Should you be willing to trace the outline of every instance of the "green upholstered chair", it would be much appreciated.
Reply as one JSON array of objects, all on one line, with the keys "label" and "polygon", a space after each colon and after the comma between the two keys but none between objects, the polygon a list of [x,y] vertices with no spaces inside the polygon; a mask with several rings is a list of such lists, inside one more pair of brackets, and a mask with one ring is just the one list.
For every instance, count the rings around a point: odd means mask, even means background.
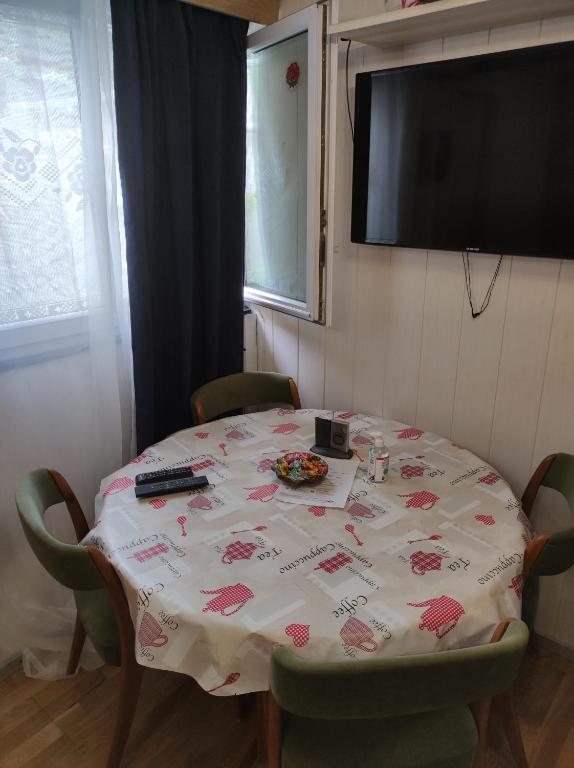
[{"label": "green upholstered chair", "polygon": [[[270,768],[383,768],[466,768],[472,766],[479,741],[484,744],[491,699],[499,705],[503,723],[518,764],[525,766],[526,760],[509,690],[515,680],[528,639],[528,628],[523,622],[506,620],[497,630],[492,643],[482,646],[420,655],[333,663],[306,661],[284,647],[275,648],[272,658],[271,695],[269,699],[268,751]],[[484,702],[474,707],[475,716],[469,705],[476,702]]]},{"label": "green upholstered chair", "polygon": [[16,496],[16,505],[25,534],[37,558],[52,577],[65,586],[73,590],[77,609],[76,623],[67,671],[69,675],[75,672],[87,634],[103,660],[108,664],[121,667],[118,711],[106,768],[114,768],[119,765],[127,740],[139,694],[143,667],[137,664],[134,654],[134,632],[125,595],[117,574],[102,553],[95,548],[61,542],[50,534],[45,525],[44,514],[49,507],[64,502],[73,523],[78,542],[87,534],[89,529],[78,501],[65,479],[56,470],[38,469],[24,476],[19,485]]},{"label": "green upholstered chair", "polygon": [[571,526],[551,534],[539,534],[527,545],[524,561],[523,576],[525,584],[523,600],[523,616],[529,627],[533,629],[539,593],[539,577],[559,574],[569,569],[574,563],[574,456],[566,453],[551,454],[543,460],[533,474],[524,492],[522,499],[522,509],[529,518],[539,489],[542,486],[556,490],[565,498],[573,517]]},{"label": "green upholstered chair", "polygon": [[191,404],[196,424],[199,425],[220,417],[229,412],[257,406],[267,405],[271,407],[284,404],[291,405],[298,410],[301,406],[299,395],[295,381],[288,376],[276,373],[249,372],[234,374],[219,378],[207,383],[195,391],[191,397]]}]

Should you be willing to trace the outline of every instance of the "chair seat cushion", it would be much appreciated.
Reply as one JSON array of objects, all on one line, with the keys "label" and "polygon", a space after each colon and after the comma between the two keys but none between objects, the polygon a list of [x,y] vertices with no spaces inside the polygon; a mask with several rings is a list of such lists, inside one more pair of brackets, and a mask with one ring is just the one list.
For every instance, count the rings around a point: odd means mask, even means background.
[{"label": "chair seat cushion", "polygon": [[85,629],[96,650],[107,664],[120,667],[121,662],[119,636],[117,625],[110,600],[106,589],[101,590],[79,591],[74,592],[75,599],[78,612]]},{"label": "chair seat cushion", "polygon": [[477,729],[470,709],[464,705],[443,710],[401,717],[372,720],[321,720],[285,715],[282,761],[282,768],[410,768],[471,768],[478,740]]}]

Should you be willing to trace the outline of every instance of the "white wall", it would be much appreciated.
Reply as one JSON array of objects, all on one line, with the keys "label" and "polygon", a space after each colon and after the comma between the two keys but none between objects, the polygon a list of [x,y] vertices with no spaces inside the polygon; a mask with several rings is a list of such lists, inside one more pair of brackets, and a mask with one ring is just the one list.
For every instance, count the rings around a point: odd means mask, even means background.
[{"label": "white wall", "polygon": [[[450,437],[495,465],[520,495],[533,469],[546,454],[558,451],[574,452],[574,262],[506,256],[488,309],[480,319],[472,320],[465,294],[461,254],[361,246],[350,243],[352,147],[344,91],[345,44],[339,46],[338,112],[336,130],[336,198],[334,251],[332,258],[332,327],[326,328],[266,309],[257,308],[258,369],[288,372],[297,378],[304,406],[351,409],[385,415]],[[358,71],[518,47],[525,45],[574,39],[574,16],[485,31],[384,52],[370,46],[352,45],[350,63],[350,83]],[[574,649],[574,576],[570,574],[547,580],[538,627],[541,633]],[[472,255],[473,290],[480,303],[497,262],[496,255]],[[539,508],[534,519],[538,529],[550,529],[561,521],[548,511]],[[309,4],[303,0],[289,0],[281,5],[284,14]]]}]

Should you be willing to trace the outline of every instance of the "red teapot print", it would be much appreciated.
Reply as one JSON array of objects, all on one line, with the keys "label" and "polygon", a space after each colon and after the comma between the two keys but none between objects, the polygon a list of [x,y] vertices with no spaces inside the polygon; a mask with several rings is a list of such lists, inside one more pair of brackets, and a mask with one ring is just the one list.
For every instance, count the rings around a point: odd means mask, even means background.
[{"label": "red teapot print", "polygon": [[259,461],[257,468],[258,472],[264,472],[273,469],[276,464],[276,460],[269,458],[264,458]]},{"label": "red teapot print", "polygon": [[233,585],[225,586],[215,590],[201,590],[201,594],[212,595],[217,595],[208,602],[201,612],[214,612],[219,613],[224,616],[230,616],[234,614],[244,607],[247,602],[254,597],[254,594],[245,584],[240,583]]},{"label": "red teapot print", "polygon": [[358,502],[354,502],[347,510],[347,511],[351,516],[360,517],[371,519],[375,517],[374,513],[369,507]]},{"label": "red teapot print", "polygon": [[251,491],[246,500],[251,500],[263,502],[267,502],[271,501],[274,495],[279,488],[278,483],[271,483],[253,488],[245,488],[244,490]]},{"label": "red teapot print", "polygon": [[190,467],[194,472],[198,472],[215,466],[215,462],[211,459],[207,459],[190,465]]},{"label": "red teapot print", "polygon": [[492,515],[478,514],[474,516],[476,520],[480,522],[484,525],[490,526],[495,524],[496,522]]},{"label": "red teapot print", "polygon": [[423,575],[432,570],[440,570],[442,566],[442,560],[445,557],[436,553],[431,553],[422,551],[418,551],[410,554],[411,568],[412,572],[418,575]]},{"label": "red teapot print", "polygon": [[523,588],[523,579],[522,575],[519,575],[512,578],[509,588],[514,590],[517,597],[521,599]]},{"label": "red teapot print", "polygon": [[337,413],[337,418],[341,420],[348,420],[358,415],[356,412],[343,412],[338,414]]},{"label": "red teapot print", "polygon": [[352,438],[352,443],[356,445],[373,445],[374,441],[372,437],[361,433]]},{"label": "red teapot print", "polygon": [[280,434],[284,434],[288,435],[300,429],[300,425],[293,423],[288,422],[283,424],[275,425],[270,425],[275,428],[273,428],[273,433]]},{"label": "red teapot print", "polygon": [[407,508],[418,508],[424,510],[429,510],[433,508],[437,501],[439,501],[439,497],[429,491],[424,490],[420,491],[416,491],[408,494],[399,494],[399,497],[408,498],[406,505]]},{"label": "red teapot print", "polygon": [[243,440],[246,438],[246,434],[238,429],[234,428],[226,432],[226,436],[228,440]]},{"label": "red teapot print", "polygon": [[489,472],[489,473],[480,478],[478,482],[491,486],[497,483],[501,478],[501,476],[495,472]]},{"label": "red teapot print", "polygon": [[402,429],[393,431],[398,434],[397,435],[399,439],[406,439],[415,440],[420,438],[424,433],[424,431],[418,428],[412,427]]},{"label": "red teapot print", "polygon": [[235,541],[228,545],[227,546],[221,560],[225,564],[231,565],[236,560],[249,560],[258,547],[259,546],[249,542],[245,543],[240,541]]},{"label": "red teapot print", "polygon": [[103,492],[104,497],[111,495],[116,494],[134,485],[134,480],[128,477],[120,477],[112,481]]},{"label": "red teapot print", "polygon": [[435,632],[437,638],[442,638],[455,627],[461,617],[465,612],[461,604],[449,596],[443,595],[437,598],[433,598],[420,603],[407,603],[408,606],[417,607],[427,607],[420,617],[419,629],[431,632]]}]

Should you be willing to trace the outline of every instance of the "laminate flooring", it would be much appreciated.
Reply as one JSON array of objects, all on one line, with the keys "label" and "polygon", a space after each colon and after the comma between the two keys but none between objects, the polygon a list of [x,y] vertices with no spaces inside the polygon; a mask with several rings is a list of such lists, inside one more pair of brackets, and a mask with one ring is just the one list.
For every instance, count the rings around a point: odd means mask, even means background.
[{"label": "laminate flooring", "polygon": [[[119,670],[103,667],[93,672],[82,672],[71,678],[56,682],[27,679],[19,669],[0,682],[0,768],[101,768],[104,764],[114,719]],[[205,694],[189,677],[147,669],[135,719],[123,764],[127,768],[155,768],[159,766],[205,768],[229,768],[233,763],[233,755],[252,738],[253,722],[239,720],[237,700],[232,697],[215,697]],[[515,688],[515,700],[530,768],[574,768],[574,662],[545,650],[539,650],[536,654],[527,656]],[[486,751],[481,760],[483,768],[515,768],[497,722],[492,722]]]}]

